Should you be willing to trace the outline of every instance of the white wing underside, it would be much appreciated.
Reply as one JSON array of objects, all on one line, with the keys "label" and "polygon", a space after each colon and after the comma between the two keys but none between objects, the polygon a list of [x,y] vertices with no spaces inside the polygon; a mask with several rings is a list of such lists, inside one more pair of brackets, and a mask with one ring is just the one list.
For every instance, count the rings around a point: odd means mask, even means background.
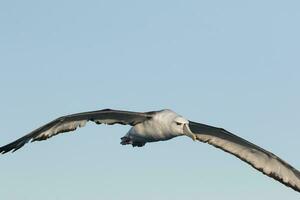
[{"label": "white wing underside", "polygon": [[197,140],[206,143],[210,144],[227,152],[234,155],[242,160],[246,162],[256,169],[260,171],[266,175],[275,179],[299,192],[300,192],[300,172],[286,162],[281,159],[272,153],[265,150],[235,135],[223,129],[209,126],[193,122],[190,122],[190,128],[192,132],[196,134]]},{"label": "white wing underside", "polygon": [[97,124],[107,124],[111,125],[116,124],[130,125],[134,125],[142,122],[148,119],[150,119],[155,112],[135,112],[115,110],[105,109],[102,110],[87,112],[64,116],[56,119],[35,130],[13,142],[1,147],[0,148],[0,153],[4,154],[10,151],[15,151],[19,149],[23,146],[30,141],[36,141],[45,140],[54,136],[60,133],[68,132],[76,130],[79,127],[83,127],[89,121],[95,122]]},{"label": "white wing underside", "polygon": [[[60,133],[68,132],[76,130],[78,128],[84,127],[89,120],[80,120],[78,121],[74,121],[58,123],[58,124],[35,137],[33,140],[34,141],[40,140],[47,139]],[[108,119],[104,120],[92,120],[97,124],[108,124],[110,125],[116,123],[115,120],[111,120]]]}]

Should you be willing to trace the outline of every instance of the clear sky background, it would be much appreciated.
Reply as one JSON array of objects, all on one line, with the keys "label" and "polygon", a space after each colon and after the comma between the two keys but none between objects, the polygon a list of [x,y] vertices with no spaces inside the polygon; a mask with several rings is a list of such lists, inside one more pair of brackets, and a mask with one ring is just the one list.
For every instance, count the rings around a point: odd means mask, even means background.
[{"label": "clear sky background", "polygon": [[[73,1],[69,0],[49,1],[12,1],[0,2],[0,73],[1,109],[0,143],[4,145],[55,118],[70,113],[107,108],[142,111],[170,108],[189,119],[225,128],[273,152],[300,170],[300,106],[300,56],[300,22],[299,1],[189,1]],[[44,142],[34,143],[13,154],[2,155],[0,159],[0,200],[37,200],[128,199],[133,200],[192,199],[230,200],[299,199],[299,194],[274,180],[263,175],[238,159],[207,144],[192,142],[190,138],[181,137],[165,142],[147,144],[142,149],[119,145],[120,139],[130,128],[125,126],[98,126],[91,124],[75,132],[60,135]]]}]

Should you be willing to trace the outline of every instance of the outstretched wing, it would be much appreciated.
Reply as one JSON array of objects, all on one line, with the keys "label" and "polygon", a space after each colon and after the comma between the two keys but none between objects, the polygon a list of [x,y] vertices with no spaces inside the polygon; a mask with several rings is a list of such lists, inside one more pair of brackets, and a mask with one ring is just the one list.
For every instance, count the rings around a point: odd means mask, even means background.
[{"label": "outstretched wing", "polygon": [[300,172],[284,161],[272,153],[256,145],[251,143],[246,140],[231,133],[223,129],[194,122],[190,121],[189,126],[190,130],[196,135],[196,139],[202,142],[210,144],[227,152],[233,155],[246,162],[256,169],[260,171],[264,174],[275,179],[280,182],[293,189],[300,192]]},{"label": "outstretched wing", "polygon": [[142,112],[144,113],[136,112],[123,111],[117,110],[105,109],[103,110],[95,111],[79,113],[60,117],[52,121],[37,129],[26,135],[11,143],[4,146],[0,147],[0,153],[4,154],[10,151],[15,151],[22,147],[30,141],[36,141],[45,140],[51,137],[60,133],[72,131],[76,130],[79,127],[83,127],[88,121],[92,121],[98,124],[102,124],[102,123],[111,125],[116,123],[118,124],[129,125],[133,126],[146,120],[151,118],[154,112]]}]

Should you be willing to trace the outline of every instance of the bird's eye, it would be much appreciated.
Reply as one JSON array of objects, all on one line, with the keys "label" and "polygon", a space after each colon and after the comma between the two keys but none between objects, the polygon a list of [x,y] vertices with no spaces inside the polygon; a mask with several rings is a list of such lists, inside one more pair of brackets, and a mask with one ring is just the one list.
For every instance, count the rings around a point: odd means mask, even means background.
[{"label": "bird's eye", "polygon": [[182,123],[178,122],[175,123],[178,125],[182,125]]}]

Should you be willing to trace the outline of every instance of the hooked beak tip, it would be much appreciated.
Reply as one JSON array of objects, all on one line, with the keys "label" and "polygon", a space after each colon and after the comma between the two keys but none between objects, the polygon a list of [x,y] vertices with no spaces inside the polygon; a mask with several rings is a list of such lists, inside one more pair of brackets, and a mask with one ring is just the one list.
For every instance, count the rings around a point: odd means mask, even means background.
[{"label": "hooked beak tip", "polygon": [[189,124],[185,124],[183,130],[184,134],[188,136],[189,137],[194,141],[197,139],[196,135],[191,131],[188,125]]}]

